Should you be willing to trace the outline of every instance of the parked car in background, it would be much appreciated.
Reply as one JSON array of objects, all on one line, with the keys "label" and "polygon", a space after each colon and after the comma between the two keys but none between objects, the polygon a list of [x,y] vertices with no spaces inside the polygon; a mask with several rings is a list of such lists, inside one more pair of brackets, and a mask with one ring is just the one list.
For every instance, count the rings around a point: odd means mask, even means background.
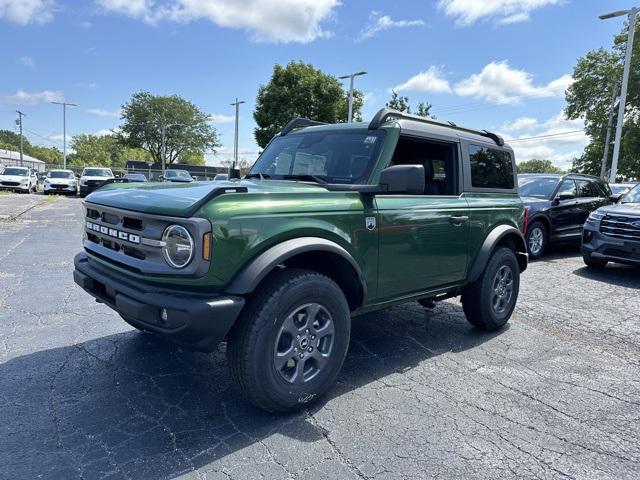
[{"label": "parked car in background", "polygon": [[146,176],[144,174],[138,173],[127,173],[121,178],[128,180],[129,182],[140,183],[144,183],[148,181]]},{"label": "parked car in background", "polygon": [[623,196],[639,183],[637,182],[626,182],[628,183],[608,184],[612,192],[611,199],[615,202],[619,201],[622,196]]},{"label": "parked car in background", "polygon": [[583,225],[592,211],[611,203],[611,191],[606,183],[597,177],[586,175],[569,173],[571,174],[524,174],[518,175],[519,193],[528,213],[528,223],[525,235],[530,256],[535,259],[541,257],[549,243],[569,241],[580,242]]},{"label": "parked car in background", "polygon": [[213,180],[214,181],[226,181],[229,179],[229,175],[227,174],[216,174],[216,175]]},{"label": "parked car in background", "polygon": [[591,213],[585,224],[582,239],[582,248],[583,260],[587,266],[595,268],[604,268],[608,262],[612,262],[625,264],[640,265],[640,183],[622,196],[619,203],[601,208]]},{"label": "parked car in background", "polygon": [[37,173],[29,167],[6,166],[0,174],[0,190],[8,190],[23,193],[37,192],[38,186]]},{"label": "parked car in background", "polygon": [[168,182],[189,183],[194,181],[193,177],[192,177],[188,171],[184,170],[172,169],[168,169],[170,170],[165,170],[164,174],[161,178],[164,182]]},{"label": "parked car in background", "polygon": [[107,181],[116,178],[110,168],[86,167],[83,171],[80,178],[80,196],[84,197],[102,185]]},{"label": "parked car in background", "polygon": [[44,180],[44,194],[69,194],[76,195],[78,191],[78,182],[73,171],[69,170],[50,170]]}]

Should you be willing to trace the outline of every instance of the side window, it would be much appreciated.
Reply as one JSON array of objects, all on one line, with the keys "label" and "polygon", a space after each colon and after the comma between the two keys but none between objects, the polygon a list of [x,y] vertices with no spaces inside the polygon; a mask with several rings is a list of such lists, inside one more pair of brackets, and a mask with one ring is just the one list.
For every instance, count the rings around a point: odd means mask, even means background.
[{"label": "side window", "polygon": [[576,183],[572,180],[563,180],[557,192],[556,197],[560,197],[562,195],[570,195],[575,198],[577,195]]},{"label": "side window", "polygon": [[593,182],[586,180],[577,180],[576,183],[577,183],[578,195],[580,197],[586,197],[590,198],[599,196],[598,192]]},{"label": "side window", "polygon": [[474,145],[470,145],[469,150],[472,186],[478,188],[501,189],[514,189],[514,178],[513,160],[510,153],[506,151]]},{"label": "side window", "polygon": [[425,172],[425,195],[458,195],[457,181],[458,168],[456,144],[433,141],[426,139],[404,136],[400,136],[390,166],[397,165],[423,165]]}]

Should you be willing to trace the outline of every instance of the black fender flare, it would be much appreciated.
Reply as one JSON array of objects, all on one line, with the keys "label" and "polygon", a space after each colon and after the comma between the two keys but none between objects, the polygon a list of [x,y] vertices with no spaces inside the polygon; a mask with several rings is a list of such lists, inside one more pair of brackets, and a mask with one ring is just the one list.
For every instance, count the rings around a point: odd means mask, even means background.
[{"label": "black fender flare", "polygon": [[[538,221],[544,224],[548,231],[547,232],[549,239],[552,235],[552,227],[553,225],[551,220],[545,212],[539,211],[531,216],[528,221],[528,227],[534,222]],[[526,233],[528,233],[528,229]]]},{"label": "black fender flare", "polygon": [[270,272],[280,264],[291,258],[302,253],[317,251],[321,251],[339,255],[349,263],[356,273],[361,287],[363,296],[366,296],[367,290],[364,276],[357,262],[348,251],[336,243],[320,237],[300,237],[287,240],[268,249],[250,261],[233,279],[224,292],[237,295],[245,295],[251,293]]},{"label": "black fender flare", "polygon": [[502,224],[494,228],[486,237],[469,271],[468,277],[468,281],[472,282],[478,279],[484,270],[490,258],[492,253],[501,240],[508,236],[516,237],[516,255],[521,272],[527,268],[528,260],[528,255],[526,246],[526,242],[523,235],[520,230],[510,225]]}]

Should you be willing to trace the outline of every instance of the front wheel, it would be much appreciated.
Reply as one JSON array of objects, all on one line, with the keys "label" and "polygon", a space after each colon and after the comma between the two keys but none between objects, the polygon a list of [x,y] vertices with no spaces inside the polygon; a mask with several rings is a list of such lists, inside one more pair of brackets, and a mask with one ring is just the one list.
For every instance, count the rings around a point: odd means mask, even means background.
[{"label": "front wheel", "polygon": [[596,269],[601,269],[605,268],[608,262],[605,260],[598,260],[594,259],[589,255],[583,254],[583,260],[586,266]]},{"label": "front wheel", "polygon": [[541,257],[546,247],[548,236],[547,228],[542,222],[536,221],[531,224],[528,229],[525,237],[529,254],[532,259],[537,259]]},{"label": "front wheel", "polygon": [[509,321],[517,301],[519,290],[520,271],[516,257],[512,250],[502,246],[494,252],[480,278],[466,287],[463,291],[461,300],[466,318],[473,325],[483,330],[494,331],[503,327]]},{"label": "front wheel", "polygon": [[311,271],[295,269],[284,269],[276,272],[267,277],[253,294],[229,337],[227,352],[231,372],[243,395],[259,407],[272,413],[283,413],[299,409],[326,393],[333,384],[343,364],[348,348],[350,332],[350,311],[342,290],[328,277]]}]

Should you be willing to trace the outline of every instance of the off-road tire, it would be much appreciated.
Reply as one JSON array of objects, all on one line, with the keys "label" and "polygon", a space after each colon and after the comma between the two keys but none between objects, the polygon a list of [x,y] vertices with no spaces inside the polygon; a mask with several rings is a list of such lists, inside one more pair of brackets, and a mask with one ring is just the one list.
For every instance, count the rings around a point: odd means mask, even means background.
[{"label": "off-road tire", "polygon": [[[531,259],[539,259],[543,255],[548,243],[548,238],[549,234],[547,226],[543,222],[539,221],[535,221],[529,225],[525,237],[528,252]],[[537,234],[541,235],[541,240],[542,244],[539,250],[531,248],[532,236]]]},{"label": "off-road tire", "polygon": [[[514,252],[506,247],[499,247],[492,255],[482,275],[474,282],[464,288],[461,299],[465,316],[470,323],[478,328],[488,331],[494,331],[503,327],[508,321],[515,307],[519,291],[519,266]],[[510,270],[512,278],[512,288],[509,302],[505,304],[504,310],[498,313],[493,305],[495,293],[494,289],[498,273]]]},{"label": "off-road tire", "polygon": [[609,261],[603,260],[598,260],[594,259],[589,255],[583,254],[583,260],[586,266],[591,268],[598,269],[604,269]]},{"label": "off-road tire", "polygon": [[[333,280],[316,272],[299,269],[283,269],[270,274],[251,295],[246,305],[228,337],[227,356],[231,374],[243,395],[257,406],[272,413],[283,413],[297,410],[318,399],[331,388],[343,364],[348,348],[350,332],[350,311],[344,293]],[[331,352],[324,365],[313,378],[300,384],[289,383],[276,367],[274,357],[284,324],[301,305],[320,304],[332,318],[334,329]],[[297,365],[297,359],[292,359]]]}]

